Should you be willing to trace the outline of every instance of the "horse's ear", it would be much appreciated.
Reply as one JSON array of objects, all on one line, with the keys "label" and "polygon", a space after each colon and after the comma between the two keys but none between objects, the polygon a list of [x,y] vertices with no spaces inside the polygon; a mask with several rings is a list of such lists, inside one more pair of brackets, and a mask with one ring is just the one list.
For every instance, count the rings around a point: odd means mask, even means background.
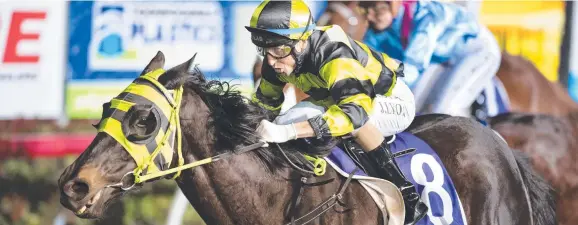
[{"label": "horse's ear", "polygon": [[197,54],[195,52],[195,55],[191,58],[185,62],[179,65],[174,67],[167,71],[161,76],[158,79],[160,83],[164,85],[168,89],[172,89],[176,88],[180,86],[185,82],[187,77],[190,76],[190,72],[194,66],[193,67],[194,60]]},{"label": "horse's ear", "polygon": [[196,52],[190,59],[183,63],[171,69],[172,70],[174,70],[180,73],[188,73],[193,67],[193,63],[197,54]]},{"label": "horse's ear", "polygon": [[154,57],[140,74],[141,76],[150,72],[154,71],[154,70],[163,68],[165,63],[165,58],[164,54],[160,51],[158,51],[156,55]]}]

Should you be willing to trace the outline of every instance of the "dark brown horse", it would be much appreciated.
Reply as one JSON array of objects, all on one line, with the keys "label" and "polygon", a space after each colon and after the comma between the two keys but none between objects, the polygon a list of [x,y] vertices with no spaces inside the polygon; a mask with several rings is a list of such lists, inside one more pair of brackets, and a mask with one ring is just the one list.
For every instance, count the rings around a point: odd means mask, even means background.
[{"label": "dark brown horse", "polygon": [[490,120],[490,124],[492,128],[501,134],[513,149],[519,150],[530,156],[531,162],[534,168],[550,182],[557,192],[557,217],[560,225],[571,225],[578,224],[578,214],[575,212],[578,207],[578,118],[578,111],[563,117],[558,117],[550,115],[544,115],[521,113],[511,113],[499,115]]},{"label": "dark brown horse", "polygon": [[512,113],[500,115],[490,119],[490,126],[504,137],[511,148],[519,150],[529,155],[534,168],[551,183],[557,192],[557,215],[560,225],[578,224],[578,214],[574,213],[578,205],[578,167],[576,163],[578,159],[578,104],[572,100],[567,91],[560,84],[548,81],[544,76],[529,60],[503,52],[501,65],[497,75],[503,83],[510,99]]},{"label": "dark brown horse", "polygon": [[[238,92],[230,89],[225,82],[207,81],[197,68],[191,69],[192,59],[161,74],[157,82],[168,90],[184,90],[178,116],[182,130],[182,152],[185,163],[193,163],[220,154],[231,154],[227,157],[202,166],[184,170],[176,180],[177,184],[207,224],[287,224],[293,196],[300,191],[302,177],[308,177],[307,182],[330,182],[309,187],[303,191],[300,203],[294,208],[299,216],[307,213],[338,190],[346,179],[329,166],[325,175],[319,177],[307,175],[289,165],[282,153],[286,151],[290,158],[298,160],[302,156],[298,149],[315,154],[325,155],[330,148],[325,145],[304,145],[303,140],[280,144],[280,148],[264,147],[244,153],[236,153],[237,149],[259,142],[254,130],[262,119],[271,119],[265,110],[249,102]],[[511,151],[503,141],[489,129],[471,119],[444,115],[417,116],[408,130],[424,140],[438,153],[457,189],[469,224],[475,225],[498,224],[521,225],[533,224],[537,225],[556,224],[550,187],[534,173],[520,153]],[[121,181],[126,188],[133,182],[124,179],[126,174],[135,170],[137,163],[122,145],[106,132],[99,132],[88,147],[62,174],[59,180],[62,204],[82,218],[101,218],[111,202],[130,192],[113,185]],[[341,201],[346,206],[330,209],[312,222],[316,224],[381,224],[382,215],[370,196],[355,179],[344,191]],[[150,145],[137,138],[149,136],[160,129],[151,105],[136,103],[120,119],[119,130],[129,137],[136,137],[139,145]],[[164,64],[164,55],[159,52],[144,70],[143,74],[160,69]],[[132,84],[158,87],[156,83],[137,78]],[[103,115],[112,114],[110,104],[104,104]],[[175,153],[170,167],[174,168],[179,149]]]},{"label": "dark brown horse", "polygon": [[503,50],[501,64],[496,76],[501,80],[508,95],[512,113],[503,114],[490,119],[490,126],[504,137],[511,148],[522,151],[530,156],[533,168],[550,182],[557,192],[557,215],[560,225],[571,225],[578,224],[578,214],[574,213],[578,205],[578,146],[578,104],[570,96],[567,90],[558,83],[550,82],[536,67],[532,62],[520,56],[512,55]]}]

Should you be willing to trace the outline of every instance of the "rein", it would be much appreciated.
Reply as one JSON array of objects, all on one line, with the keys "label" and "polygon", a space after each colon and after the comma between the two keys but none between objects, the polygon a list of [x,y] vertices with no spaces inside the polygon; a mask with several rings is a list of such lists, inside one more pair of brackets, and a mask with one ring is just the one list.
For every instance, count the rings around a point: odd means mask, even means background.
[{"label": "rein", "polygon": [[174,168],[159,172],[155,174],[145,175],[141,176],[141,181],[146,181],[154,178],[164,176],[176,172],[196,167],[214,162],[218,161],[222,159],[230,157],[237,154],[242,154],[259,148],[266,144],[263,142],[258,142],[244,147],[243,147],[233,152],[228,152],[224,153],[208,158],[179,166]]},{"label": "rein", "polygon": [[[255,150],[261,147],[266,144],[263,142],[258,142],[253,144],[240,148],[233,152],[228,152],[224,153],[208,158],[197,161],[183,165],[163,171],[158,172],[153,174],[149,174],[140,176],[140,183],[151,180],[151,179],[164,176],[172,173],[200,166],[214,162],[236,155],[242,154],[251,151]],[[119,188],[125,191],[132,189],[137,183],[135,178],[130,185],[126,187],[125,178],[129,175],[135,175],[134,171],[130,171],[122,177],[118,183],[106,186],[107,187]],[[295,166],[296,168],[301,169]]]},{"label": "rein", "polygon": [[343,201],[343,194],[350,183],[352,179],[354,174],[357,172],[358,168],[355,168],[349,175],[347,179],[334,194],[324,201],[316,206],[315,206],[313,210],[306,214],[296,219],[294,218],[297,213],[297,208],[301,200],[304,188],[308,187],[312,187],[324,185],[334,181],[335,178],[333,178],[323,181],[315,183],[307,183],[307,177],[301,177],[301,184],[298,194],[294,196],[291,211],[291,221],[285,225],[294,225],[298,224],[303,225],[307,224],[319,217],[338,204],[342,206],[346,205]]}]

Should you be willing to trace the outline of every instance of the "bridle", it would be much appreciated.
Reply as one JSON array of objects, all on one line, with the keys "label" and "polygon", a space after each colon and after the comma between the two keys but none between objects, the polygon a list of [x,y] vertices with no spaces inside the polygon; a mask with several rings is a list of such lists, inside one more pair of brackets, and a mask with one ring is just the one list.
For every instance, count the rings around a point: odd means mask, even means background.
[{"label": "bridle", "polygon": [[[142,82],[133,82],[120,94],[111,101],[111,111],[108,116],[102,118],[99,128],[99,132],[105,132],[119,142],[135,161],[137,165],[136,169],[123,175],[119,182],[105,186],[105,188],[118,188],[123,191],[131,190],[138,184],[147,182],[155,178],[164,177],[175,172],[171,179],[175,179],[180,176],[181,171],[218,161],[222,159],[252,151],[260,148],[267,143],[259,142],[239,148],[232,152],[228,152],[193,162],[185,164],[182,152],[182,133],[180,125],[179,112],[182,100],[183,85],[172,91],[167,90],[157,79],[166,71],[160,68],[136,78]],[[304,154],[306,160],[312,162],[311,170],[301,168],[291,161],[283,149],[277,143],[276,145],[282,154],[292,167],[302,174],[299,194],[294,196],[292,203],[290,225],[309,223],[337,204],[344,205],[342,201],[342,195],[349,184],[355,171],[350,174],[348,178],[335,193],[308,213],[296,219],[296,209],[301,200],[301,195],[304,188],[323,185],[332,182],[335,178],[313,183],[308,183],[309,178],[315,175],[320,176],[325,175],[326,162],[322,159],[309,156]],[[129,140],[124,133],[121,125],[125,115],[135,104],[143,102],[152,103],[154,109],[161,118],[158,134],[145,142],[134,142]],[[175,148],[177,152],[177,167],[164,169],[170,165],[173,154],[168,154],[168,150],[174,151]],[[149,147],[150,143],[156,143],[156,148]]]}]

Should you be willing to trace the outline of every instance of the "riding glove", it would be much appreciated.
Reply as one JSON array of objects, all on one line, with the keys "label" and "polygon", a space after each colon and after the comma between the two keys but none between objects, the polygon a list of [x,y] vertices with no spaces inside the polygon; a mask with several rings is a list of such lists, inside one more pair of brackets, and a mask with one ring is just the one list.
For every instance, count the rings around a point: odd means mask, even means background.
[{"label": "riding glove", "polygon": [[282,125],[278,125],[266,120],[262,120],[256,131],[261,136],[261,140],[266,142],[281,143],[297,139],[297,133],[295,128],[292,124]]}]

